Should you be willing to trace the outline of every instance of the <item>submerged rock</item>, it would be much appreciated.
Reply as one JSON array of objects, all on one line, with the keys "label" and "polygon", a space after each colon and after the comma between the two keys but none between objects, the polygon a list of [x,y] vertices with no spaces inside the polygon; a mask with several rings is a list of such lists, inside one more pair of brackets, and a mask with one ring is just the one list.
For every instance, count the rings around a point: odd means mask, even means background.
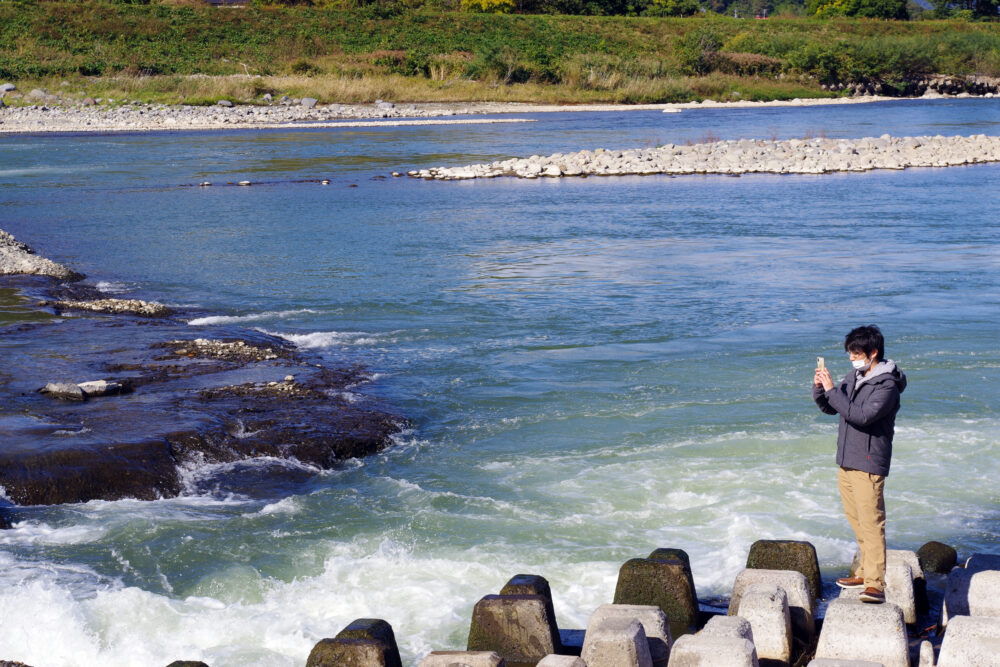
[{"label": "submerged rock", "polygon": [[64,266],[38,255],[27,245],[18,241],[7,232],[0,230],[0,276],[21,274],[46,276],[62,280],[79,280],[85,276],[71,270]]},{"label": "submerged rock", "polygon": [[51,382],[39,391],[50,396],[50,397],[62,400],[83,401],[86,399],[86,395],[79,385],[71,382],[60,382],[54,383]]}]

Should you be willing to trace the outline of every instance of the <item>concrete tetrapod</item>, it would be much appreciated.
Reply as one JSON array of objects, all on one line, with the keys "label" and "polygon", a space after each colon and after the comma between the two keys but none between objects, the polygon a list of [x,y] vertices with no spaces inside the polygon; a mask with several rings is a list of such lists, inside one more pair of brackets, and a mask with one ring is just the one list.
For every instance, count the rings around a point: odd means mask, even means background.
[{"label": "concrete tetrapod", "polygon": [[949,574],[946,586],[939,627],[943,630],[948,629],[951,617],[968,616],[1000,617],[1000,570],[984,570],[978,571],[965,568],[956,568]]},{"label": "concrete tetrapod", "polygon": [[886,667],[909,667],[907,635],[902,610],[897,606],[888,602],[876,605],[868,604],[849,598],[838,598],[829,604],[817,647],[815,658],[862,660],[881,663]]},{"label": "concrete tetrapod", "polygon": [[839,659],[819,658],[809,662],[807,667],[882,667],[882,663],[863,660],[851,660]]},{"label": "concrete tetrapod", "polygon": [[614,597],[614,604],[656,605],[665,613],[669,621],[671,636],[676,638],[683,634],[695,631],[697,625],[699,608],[697,599],[694,595],[694,588],[690,566],[680,558],[666,559],[648,559],[636,558],[628,561],[621,567]]},{"label": "concrete tetrapod", "polygon": [[984,617],[956,616],[951,620],[946,631],[937,663],[938,667],[995,667],[1000,665],[1000,618]]},{"label": "concrete tetrapod", "polygon": [[497,653],[490,651],[486,652],[468,651],[436,651],[429,654],[419,663],[419,667],[505,667],[505,662]]},{"label": "concrete tetrapod", "polygon": [[339,632],[335,638],[322,640],[315,645],[308,658],[307,667],[401,667],[400,656],[391,625],[382,619],[371,619],[363,618],[354,621]]},{"label": "concrete tetrapod", "polygon": [[746,569],[738,573],[735,580],[728,613],[735,616],[738,612],[741,598],[744,590],[751,585],[766,584],[778,586],[783,589],[787,597],[792,626],[793,635],[804,646],[811,644],[815,636],[815,607],[806,578],[801,572],[789,570]]},{"label": "concrete tetrapod", "polygon": [[529,574],[519,574],[512,576],[500,591],[500,596],[519,595],[541,595],[545,600],[547,612],[554,625],[558,627],[553,605],[551,589],[548,580],[539,575]]},{"label": "concrete tetrapod", "polygon": [[646,636],[641,623],[633,618],[613,616],[605,619],[592,630],[588,628],[587,637],[584,647],[582,658],[588,667],[653,667]]},{"label": "concrete tetrapod", "polygon": [[753,643],[754,639],[752,627],[748,620],[739,616],[724,616],[718,615],[710,618],[699,634],[705,636],[713,636],[732,637],[746,639]]},{"label": "concrete tetrapod", "polygon": [[758,660],[762,662],[788,664],[792,659],[793,641],[788,601],[784,590],[775,584],[754,584],[743,590],[737,615],[748,620],[752,628]]},{"label": "concrete tetrapod", "polygon": [[[886,549],[886,592],[887,600],[903,607],[907,623],[916,623],[916,613],[929,610],[926,582],[918,553],[908,550]],[[905,564],[910,568],[910,574],[912,581],[913,612],[908,611],[910,593],[902,586],[902,580],[897,578],[893,587],[888,580],[890,566]],[[853,575],[860,566],[860,551],[856,551],[849,571]]]},{"label": "concrete tetrapod", "polygon": [[588,667],[582,658],[574,656],[553,655],[545,656],[535,667]]},{"label": "concrete tetrapod", "polygon": [[508,662],[537,662],[549,654],[557,653],[561,646],[558,630],[554,619],[549,614],[549,605],[542,595],[486,595],[476,604],[473,613],[467,647],[468,651],[494,651]]},{"label": "concrete tetrapod", "polygon": [[792,570],[802,573],[806,580],[809,587],[809,591],[813,601],[820,597],[822,584],[817,555],[814,545],[806,541],[782,540],[758,540],[751,546],[747,559],[746,568],[751,569],[778,570]]},{"label": "concrete tetrapod", "polygon": [[[885,593],[887,602],[897,605],[902,609],[905,623],[912,624],[917,621],[917,611],[915,601],[914,581],[911,575],[910,565],[900,560],[887,564],[885,577],[886,585]],[[863,589],[840,589],[840,598],[858,599]]]},{"label": "concrete tetrapod", "polygon": [[678,639],[672,648],[669,667],[759,667],[756,651],[753,643],[746,639],[734,637],[707,635],[700,633],[695,635],[686,635]]},{"label": "concrete tetrapod", "polygon": [[667,618],[659,607],[652,605],[627,605],[611,604],[599,606],[590,616],[583,646],[582,654],[587,655],[588,644],[592,638],[597,636],[597,628],[606,620],[610,618],[623,618],[637,620],[642,624],[652,662],[655,667],[666,667],[672,642],[670,631]]}]

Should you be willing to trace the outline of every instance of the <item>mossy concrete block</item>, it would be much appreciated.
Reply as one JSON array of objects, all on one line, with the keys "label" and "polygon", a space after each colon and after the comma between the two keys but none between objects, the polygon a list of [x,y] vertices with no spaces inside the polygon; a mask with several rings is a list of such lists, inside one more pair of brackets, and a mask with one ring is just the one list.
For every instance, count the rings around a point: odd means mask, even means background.
[{"label": "mossy concrete block", "polygon": [[733,637],[707,635],[700,633],[696,635],[687,635],[679,638],[674,644],[669,662],[669,667],[759,667],[756,651],[753,643],[746,639]]},{"label": "mossy concrete block", "polygon": [[582,658],[575,656],[565,656],[552,654],[544,658],[538,663],[536,667],[588,667],[586,663]]},{"label": "mossy concrete block", "polygon": [[398,651],[394,662],[391,650],[382,642],[370,639],[352,639],[330,638],[322,640],[315,645],[309,655],[306,667],[390,667],[394,666],[399,667]]},{"label": "mossy concrete block", "polygon": [[821,594],[822,583],[816,550],[810,542],[804,541],[780,540],[759,540],[751,546],[747,560],[746,567],[750,569],[791,570],[801,572],[808,583],[811,596],[815,600],[819,598]]},{"label": "mossy concrete block", "polygon": [[429,654],[420,662],[418,667],[505,667],[505,662],[497,653],[490,651],[434,651]]},{"label": "mossy concrete block", "polygon": [[652,605],[633,605],[612,604],[601,606],[591,614],[583,647],[582,654],[586,656],[588,643],[596,634],[596,630],[607,618],[623,618],[637,620],[643,627],[649,649],[650,654],[654,667],[666,667],[672,642],[668,620],[666,616],[658,606]]},{"label": "mossy concrete block", "polygon": [[1000,570],[1000,555],[979,553],[976,553],[966,560],[965,569],[977,571],[994,570]]},{"label": "mossy concrete block", "polygon": [[811,594],[806,577],[800,571],[790,570],[745,569],[738,574],[735,581],[728,611],[729,615],[737,615],[743,591],[749,586],[757,584],[766,584],[775,585],[783,589],[787,597],[792,625],[793,635],[804,645],[811,644],[815,636],[815,602]]},{"label": "mossy concrete block", "polygon": [[678,560],[683,563],[688,575],[688,578],[691,583],[691,589],[690,593],[691,599],[697,600],[697,594],[694,586],[693,575],[689,556],[683,549],[675,548],[657,548],[647,557],[652,560],[674,561]]},{"label": "mossy concrete block", "polygon": [[487,595],[476,604],[473,613],[467,647],[468,651],[494,651],[508,662],[538,662],[547,655],[561,652],[561,644],[555,620],[550,614],[546,598],[540,595]]},{"label": "mossy concrete block", "polygon": [[582,660],[590,667],[653,667],[647,640],[642,624],[634,618],[613,616],[605,619],[593,629],[588,628],[587,637],[583,649]]},{"label": "mossy concrete block", "polygon": [[754,584],[743,590],[737,615],[748,620],[753,630],[754,642],[759,660],[769,660],[786,664],[791,661],[793,644],[791,620],[787,597],[783,589],[773,584]]},{"label": "mossy concrete block", "polygon": [[891,603],[867,604],[855,599],[839,598],[829,603],[815,654],[816,658],[851,660],[863,660],[882,664],[886,667],[909,667],[909,655],[906,629],[902,609]]},{"label": "mossy concrete block", "polygon": [[696,631],[699,608],[689,567],[679,558],[669,560],[636,558],[628,561],[621,567],[614,597],[614,604],[647,605],[656,605],[667,615],[672,638]]},{"label": "mossy concrete block", "polygon": [[1000,570],[986,570],[978,571],[965,568],[956,568],[948,576],[941,613],[940,629],[948,628],[951,618],[961,616],[1000,617]]},{"label": "mossy concrete block", "polygon": [[938,667],[983,667],[1000,665],[1000,618],[958,616],[953,618],[946,631],[937,662]]},{"label": "mossy concrete block", "polygon": [[739,616],[726,616],[718,615],[710,618],[700,633],[701,635],[712,636],[732,637],[746,639],[753,643],[754,641],[752,626],[748,620]]},{"label": "mossy concrete block", "polygon": [[556,618],[553,605],[551,589],[548,581],[543,577],[539,575],[525,574],[517,574],[510,579],[500,591],[500,595],[504,596],[511,595],[539,595],[545,598],[549,615],[555,623]]},{"label": "mossy concrete block", "polygon": [[916,552],[921,566],[922,570],[929,572],[941,574],[947,574],[957,565],[957,552],[953,547],[936,541],[930,541],[921,546]]}]

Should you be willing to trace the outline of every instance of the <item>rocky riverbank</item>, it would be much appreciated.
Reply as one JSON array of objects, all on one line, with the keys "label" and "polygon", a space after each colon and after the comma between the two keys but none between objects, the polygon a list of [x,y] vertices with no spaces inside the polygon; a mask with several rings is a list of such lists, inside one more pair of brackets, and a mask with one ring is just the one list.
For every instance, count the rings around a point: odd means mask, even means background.
[{"label": "rocky riverbank", "polygon": [[1000,161],[1000,137],[981,135],[966,137],[894,137],[884,135],[876,138],[848,139],[734,140],[688,145],[667,145],[649,149],[615,150],[599,149],[546,156],[535,156],[457,167],[441,167],[407,172],[410,177],[437,180],[461,180],[510,176],[522,178],[585,176],[714,174],[737,175],[757,173],[786,174],[815,174],[915,167],[941,167]]},{"label": "rocky riverbank", "polygon": [[[21,506],[129,498],[152,499],[208,489],[253,487],[244,492],[281,488],[281,475],[309,476],[309,468],[331,468],[348,459],[370,455],[388,447],[407,421],[356,389],[370,380],[363,368],[329,368],[281,338],[226,325],[192,327],[186,322],[201,313],[185,312],[140,299],[109,299],[75,272],[43,258],[5,232],[0,232],[0,286],[20,296],[21,308],[48,313],[44,319],[25,317],[0,326],[0,336],[6,345],[0,383],[0,487],[6,500]],[[235,464],[253,459],[274,462],[253,467],[252,482],[244,481],[238,467],[211,464]],[[0,508],[0,524],[8,523],[16,509]]]}]

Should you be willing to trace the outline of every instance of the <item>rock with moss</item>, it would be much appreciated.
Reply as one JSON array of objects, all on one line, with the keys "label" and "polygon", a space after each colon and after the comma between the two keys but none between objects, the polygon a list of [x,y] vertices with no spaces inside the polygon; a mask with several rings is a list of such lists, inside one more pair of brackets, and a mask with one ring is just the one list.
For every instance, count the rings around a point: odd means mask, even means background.
[{"label": "rock with moss", "polygon": [[780,540],[759,540],[751,546],[745,567],[752,569],[781,570],[791,570],[800,572],[804,575],[809,586],[810,593],[815,601],[820,598],[822,585],[817,555],[814,545],[806,541]]},{"label": "rock with moss", "polygon": [[541,595],[486,595],[474,607],[467,646],[468,651],[495,652],[509,663],[536,663],[547,655],[560,652],[561,646],[558,628],[553,617],[550,613],[546,598]]},{"label": "rock with moss", "polygon": [[647,605],[657,605],[666,615],[669,621],[671,634],[674,638],[697,630],[699,608],[689,564],[680,557],[650,559],[638,558],[629,560],[621,567],[614,597],[614,604]]},{"label": "rock with moss", "polygon": [[917,550],[917,555],[922,569],[926,572],[945,574],[949,573],[957,564],[957,553],[955,549],[948,545],[935,541],[929,541]]},{"label": "rock with moss", "polygon": [[322,640],[315,645],[308,658],[307,667],[401,667],[401,659],[391,625],[382,619],[361,618],[354,621],[339,632],[335,638]]}]

